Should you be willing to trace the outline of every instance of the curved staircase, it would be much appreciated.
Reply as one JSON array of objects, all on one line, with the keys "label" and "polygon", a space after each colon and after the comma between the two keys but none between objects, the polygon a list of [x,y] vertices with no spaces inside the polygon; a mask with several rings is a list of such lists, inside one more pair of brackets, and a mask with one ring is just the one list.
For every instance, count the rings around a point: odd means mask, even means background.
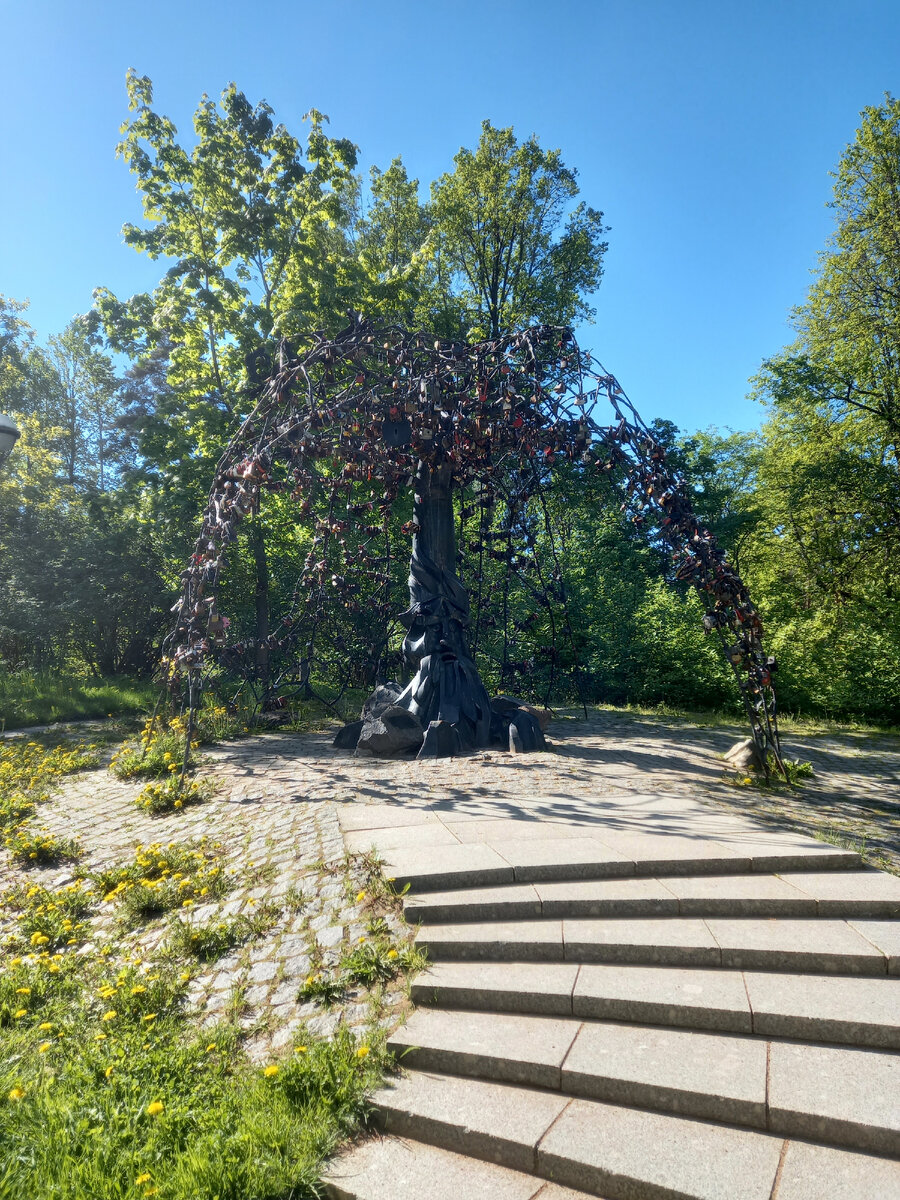
[{"label": "curved staircase", "polygon": [[623,862],[574,839],[496,864],[472,844],[463,855],[396,852],[393,870],[409,886],[404,909],[431,964],[412,984],[417,1010],[390,1042],[405,1070],[374,1097],[383,1134],[355,1146],[330,1165],[327,1191],[337,1200],[681,1200],[896,1200],[900,1197],[900,879],[864,868],[850,852],[809,842],[801,851],[763,853],[754,858],[712,854],[702,847],[670,859],[651,848]]}]

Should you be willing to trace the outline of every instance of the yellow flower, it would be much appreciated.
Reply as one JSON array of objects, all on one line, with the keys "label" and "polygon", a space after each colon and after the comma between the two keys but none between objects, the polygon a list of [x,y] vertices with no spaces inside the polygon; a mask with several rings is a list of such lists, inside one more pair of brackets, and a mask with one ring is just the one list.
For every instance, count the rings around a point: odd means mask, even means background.
[{"label": "yellow flower", "polygon": [[38,1027],[40,1031],[49,1031],[53,1029],[52,1023],[48,1022],[43,1022]]},{"label": "yellow flower", "polygon": [[94,1040],[99,1042],[106,1039],[107,1035],[101,1032],[94,1035]]},{"label": "yellow flower", "polygon": [[370,1051],[369,1046],[361,1046],[357,1049],[356,1054],[359,1059],[363,1059],[367,1057]]},{"label": "yellow flower", "polygon": [[31,991],[30,987],[21,987],[16,989],[16,994],[26,995],[30,995]]},{"label": "yellow flower", "polygon": [[131,995],[137,995],[146,992],[146,987],[142,985],[137,985],[131,988]]},{"label": "yellow flower", "polygon": [[307,1046],[297,1046],[294,1051],[299,1054],[307,1053]]},{"label": "yellow flower", "polygon": [[161,1114],[164,1110],[164,1106],[163,1102],[157,1100],[150,1103],[147,1107],[146,1111],[148,1115],[155,1116]]},{"label": "yellow flower", "polygon": [[279,1072],[280,1067],[276,1064],[269,1064],[263,1071],[264,1076],[269,1077],[275,1077]]},{"label": "yellow flower", "polygon": [[187,899],[182,902],[182,907],[187,907],[193,905],[193,899]]},{"label": "yellow flower", "polygon": [[21,1100],[25,1096],[25,1091],[20,1087],[14,1087],[8,1094],[9,1100],[16,1102]]},{"label": "yellow flower", "polygon": [[394,959],[398,957],[398,951],[395,949],[391,949],[387,954],[387,959]]},{"label": "yellow flower", "polygon": [[14,1013],[13,1016],[14,1019],[19,1019],[27,1015],[27,1009],[21,1008]]},{"label": "yellow flower", "polygon": [[38,1053],[44,1053],[48,1051],[51,1046],[51,1042],[43,1042],[38,1048]]},{"label": "yellow flower", "polygon": [[217,1044],[214,1042],[208,1045],[206,1049],[206,1053],[210,1053],[212,1051],[216,1049]]},{"label": "yellow flower", "polygon": [[135,1185],[138,1186],[143,1184],[149,1182],[151,1178],[151,1174],[148,1172],[144,1172],[139,1175],[135,1180]]},{"label": "yellow flower", "polygon": [[109,1079],[113,1073],[114,1067],[111,1065],[106,1068],[104,1073],[106,1078]]},{"label": "yellow flower", "polygon": [[101,1020],[105,1022],[115,1019],[117,1016],[116,1010],[109,1010],[102,1016]]},{"label": "yellow flower", "polygon": [[362,890],[356,895],[356,902],[361,903],[366,897],[366,891]]},{"label": "yellow flower", "polygon": [[157,1014],[155,1013],[144,1015],[143,1020],[146,1022],[150,1022],[156,1019]]}]

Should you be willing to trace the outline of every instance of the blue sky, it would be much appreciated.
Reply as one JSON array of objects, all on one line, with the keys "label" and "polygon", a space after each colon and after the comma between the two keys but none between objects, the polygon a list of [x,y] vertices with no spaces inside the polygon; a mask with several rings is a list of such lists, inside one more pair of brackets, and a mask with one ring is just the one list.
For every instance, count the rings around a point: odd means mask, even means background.
[{"label": "blue sky", "polygon": [[900,88],[900,3],[896,0],[556,0],[424,0],[258,1],[254,4],[187,0],[136,4],[128,0],[3,0],[0,9],[0,292],[31,301],[31,321],[43,338],[89,307],[93,287],[103,284],[124,296],[153,285],[164,266],[144,261],[121,243],[120,225],[141,215],[131,177],[113,153],[125,108],[124,75],[129,66],[154,79],[155,103],[189,137],[191,115],[202,92],[216,96],[231,79],[254,101],[265,97],[290,130],[300,133],[302,113],[314,106],[331,116],[331,131],[360,145],[362,166],[386,165],[399,153],[423,184],[449,168],[460,145],[474,146],[483,117],[537,137],[579,170],[583,198],[606,213],[610,246],[594,324],[578,336],[616,374],[645,417],[666,416],[688,430],[713,424],[747,429],[759,423],[761,409],[745,399],[748,379],[763,358],[791,339],[789,308],[802,300],[830,226],[830,173],[857,126],[859,109]]}]

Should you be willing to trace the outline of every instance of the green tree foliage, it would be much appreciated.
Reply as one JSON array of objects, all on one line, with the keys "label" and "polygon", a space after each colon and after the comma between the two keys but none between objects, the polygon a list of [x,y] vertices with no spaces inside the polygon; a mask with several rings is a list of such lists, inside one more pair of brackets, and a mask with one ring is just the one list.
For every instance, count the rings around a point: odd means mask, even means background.
[{"label": "green tree foliage", "polygon": [[570,325],[594,315],[588,297],[599,286],[605,249],[603,214],[582,202],[566,213],[579,191],[576,171],[565,166],[559,150],[545,151],[534,136],[519,144],[511,128],[499,129],[486,120],[475,152],[462,148],[454,159],[455,169],[433,183],[430,209],[432,224],[429,249],[433,258],[443,264],[470,335],[489,337],[535,322]]}]

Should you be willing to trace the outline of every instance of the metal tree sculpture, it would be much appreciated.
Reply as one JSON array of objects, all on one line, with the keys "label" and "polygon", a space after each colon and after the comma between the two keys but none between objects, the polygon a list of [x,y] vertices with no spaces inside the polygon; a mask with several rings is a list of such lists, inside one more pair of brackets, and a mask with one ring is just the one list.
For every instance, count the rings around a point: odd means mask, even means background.
[{"label": "metal tree sculpture", "polygon": [[[282,343],[278,366],[264,363],[257,405],[227,447],[218,465],[194,554],[183,576],[176,621],[163,649],[167,675],[175,687],[185,680],[192,715],[199,702],[205,666],[215,660],[249,679],[278,655],[282,672],[268,681],[275,691],[286,678],[309,690],[314,666],[352,657],[343,632],[322,633],[336,604],[351,618],[387,627],[392,617],[390,517],[413,488],[413,512],[402,532],[412,535],[409,609],[399,617],[406,629],[402,652],[416,673],[396,703],[416,715],[426,730],[435,725],[452,731],[441,752],[486,746],[491,738],[491,705],[471,652],[469,596],[456,571],[459,558],[454,526],[454,494],[475,500],[459,512],[488,511],[500,496],[508,513],[501,556],[519,572],[539,564],[522,514],[535,502],[547,517],[544,488],[558,463],[569,462],[582,472],[604,472],[624,489],[623,509],[671,554],[675,579],[693,584],[705,601],[704,630],[717,636],[735,673],[760,760],[781,765],[772,676],[775,661],[764,654],[761,622],[746,587],[692,509],[689,490],[612,375],[577,345],[570,331],[541,325],[475,346],[356,319],[334,339],[317,334],[299,356]],[[284,493],[312,525],[313,539],[281,629],[264,640],[230,640],[216,600],[227,547],[243,519],[258,509],[262,491]],[[601,396],[611,403],[617,422],[603,427],[591,415]],[[494,553],[482,518],[477,554]],[[557,561],[544,590],[563,589]],[[386,649],[386,636],[367,652],[377,658]],[[520,554],[512,548],[517,535],[525,537]]]}]

